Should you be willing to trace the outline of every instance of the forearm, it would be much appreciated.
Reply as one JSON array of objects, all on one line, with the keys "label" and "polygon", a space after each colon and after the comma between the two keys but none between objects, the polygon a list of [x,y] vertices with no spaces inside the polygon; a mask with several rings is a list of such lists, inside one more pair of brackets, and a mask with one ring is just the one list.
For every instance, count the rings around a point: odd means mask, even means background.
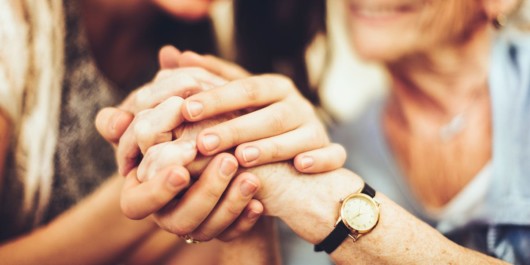
[{"label": "forearm", "polygon": [[136,247],[145,238],[155,231],[155,226],[149,221],[132,221],[123,216],[119,207],[119,197],[123,180],[116,177],[103,184],[101,188],[74,207],[57,218],[49,224],[26,235],[0,245],[0,260],[5,264],[103,264],[114,263],[131,249]]},{"label": "forearm", "polygon": [[[338,264],[423,264],[427,263],[446,264],[477,264],[498,263],[502,262],[477,252],[463,248],[452,242],[428,225],[414,217],[380,193],[375,197],[381,204],[381,213],[378,225],[369,233],[363,236],[356,242],[348,238],[332,253],[331,258]],[[275,189],[265,189],[259,194],[268,214],[277,216],[283,220],[300,236],[312,244],[320,243],[333,229],[338,218],[341,198],[359,190],[362,186],[362,179],[350,171],[342,169],[323,174],[304,176],[293,171],[285,164],[265,173],[261,168],[254,172],[259,175],[265,187],[275,187]],[[287,190],[280,187],[296,187],[296,190]]]},{"label": "forearm", "polygon": [[278,242],[277,230],[273,219],[271,218],[264,217],[244,236],[236,239],[232,241],[223,243],[220,260],[219,264],[235,265],[240,264],[251,265],[268,265],[281,264],[280,260],[281,260]]}]

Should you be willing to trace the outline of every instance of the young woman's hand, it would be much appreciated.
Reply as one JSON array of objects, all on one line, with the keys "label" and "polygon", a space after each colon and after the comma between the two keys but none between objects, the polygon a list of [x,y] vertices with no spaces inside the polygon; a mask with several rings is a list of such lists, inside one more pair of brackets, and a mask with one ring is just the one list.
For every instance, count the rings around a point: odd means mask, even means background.
[{"label": "young woman's hand", "polygon": [[138,167],[134,169],[127,175],[121,198],[121,208],[125,215],[132,219],[141,219],[153,214],[154,221],[162,228],[175,234],[201,241],[207,241],[213,238],[224,240],[230,240],[241,235],[252,228],[263,212],[263,207],[259,201],[252,199],[260,186],[259,178],[247,173],[236,175],[238,166],[237,161],[232,155],[225,153],[218,154],[210,161],[206,167],[197,170],[201,172],[199,177],[194,179],[186,167],[196,159],[197,151],[193,140],[178,139],[173,141],[162,143],[151,147]]},{"label": "young woman's hand", "polygon": [[[96,121],[99,131],[109,142],[117,143],[126,129],[137,126],[130,126],[134,114],[146,108],[150,110],[176,109],[181,105],[182,117],[174,112],[161,114],[161,117],[168,116],[174,118],[166,122],[144,123],[151,126],[138,126],[139,130],[128,129],[125,144],[121,145],[118,157],[120,171],[124,176],[136,164],[138,157],[152,145],[170,139],[169,125],[177,125],[184,120],[194,122],[227,112],[238,110],[255,111],[202,132],[197,139],[199,149],[203,155],[211,155],[238,145],[236,155],[240,164],[247,167],[294,158],[294,165],[299,171],[307,173],[325,172],[342,166],[347,155],[341,146],[330,143],[324,127],[319,121],[311,104],[304,99],[290,80],[278,75],[266,75],[250,77],[249,73],[240,67],[212,56],[203,56],[190,52],[181,53],[174,48],[166,47],[160,51],[160,63],[165,69],[154,82],[140,91],[147,91],[131,97],[136,100],[126,100],[121,108],[107,108],[101,111]],[[192,96],[183,103],[177,98],[167,98],[171,96],[184,97],[211,87],[210,91]],[[177,66],[187,70],[186,74],[179,74],[166,69]],[[201,72],[198,67],[202,67],[221,76],[217,77],[208,72]],[[162,107],[152,106],[161,102]],[[227,84],[225,79],[234,80]],[[169,78],[164,82],[160,82],[164,78]]]}]

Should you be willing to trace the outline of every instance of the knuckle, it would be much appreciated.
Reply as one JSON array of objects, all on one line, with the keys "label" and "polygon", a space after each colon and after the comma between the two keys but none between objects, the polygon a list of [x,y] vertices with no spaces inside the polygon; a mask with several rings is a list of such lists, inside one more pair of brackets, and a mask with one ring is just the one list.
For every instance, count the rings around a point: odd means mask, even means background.
[{"label": "knuckle", "polygon": [[269,157],[271,161],[275,161],[283,159],[283,155],[281,150],[281,146],[278,142],[274,141],[270,141],[268,144],[267,148],[267,152]]},{"label": "knuckle", "polygon": [[225,132],[220,131],[222,132],[220,133],[226,133],[223,135],[224,134],[219,134],[221,139],[226,145],[233,146],[239,143],[240,143],[241,136],[241,132],[240,131],[236,126],[231,123],[226,123],[228,124],[222,125],[225,126]]},{"label": "knuckle", "polygon": [[270,116],[270,125],[273,130],[280,133],[284,132],[288,129],[287,126],[285,118],[287,111],[286,107],[283,105],[278,105],[278,110],[273,112]]},{"label": "knuckle", "polygon": [[237,200],[234,200],[234,202],[228,204],[225,209],[226,217],[230,219],[230,220],[234,220],[241,215],[241,213],[243,209],[239,207],[238,206]]},{"label": "knuckle", "polygon": [[223,190],[214,188],[208,187],[205,192],[204,197],[206,201],[215,202],[217,202],[221,197],[223,193]]},{"label": "knuckle", "polygon": [[256,78],[248,78],[250,79],[245,79],[240,81],[242,92],[243,94],[246,99],[251,102],[255,102],[260,98],[260,94],[259,87],[256,82],[257,82]]}]

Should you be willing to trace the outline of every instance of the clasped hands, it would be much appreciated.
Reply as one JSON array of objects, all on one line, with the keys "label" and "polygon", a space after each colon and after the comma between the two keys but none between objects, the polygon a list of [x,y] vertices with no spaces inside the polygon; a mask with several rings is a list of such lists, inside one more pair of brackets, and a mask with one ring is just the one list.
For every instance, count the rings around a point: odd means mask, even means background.
[{"label": "clasped hands", "polygon": [[131,94],[119,107],[102,109],[96,120],[96,126],[104,138],[115,145],[119,172],[126,178],[121,197],[121,206],[125,215],[133,219],[140,219],[151,216],[160,227],[179,236],[188,235],[197,240],[206,241],[214,238],[230,240],[250,230],[262,214],[272,215],[281,207],[283,194],[288,193],[288,179],[274,178],[269,173],[286,166],[274,162],[293,160],[293,165],[299,172],[308,173],[325,172],[342,167],[346,156],[342,146],[330,143],[325,128],[319,120],[312,105],[304,99],[290,80],[278,75],[252,76],[240,67],[212,56],[203,56],[190,52],[182,53],[172,47],[164,47],[160,53],[161,70],[153,81]]}]

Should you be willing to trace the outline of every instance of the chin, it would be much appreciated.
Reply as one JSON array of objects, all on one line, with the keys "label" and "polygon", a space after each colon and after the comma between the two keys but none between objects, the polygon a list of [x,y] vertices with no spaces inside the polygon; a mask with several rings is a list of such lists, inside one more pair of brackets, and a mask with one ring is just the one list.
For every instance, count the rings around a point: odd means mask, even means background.
[{"label": "chin", "polygon": [[387,39],[374,39],[364,38],[361,40],[353,40],[352,43],[353,48],[358,56],[364,60],[370,61],[374,61],[382,63],[392,62],[397,60],[401,57],[403,53],[400,48],[396,41],[391,40]]},{"label": "chin", "polygon": [[157,4],[160,9],[174,17],[182,20],[191,21],[196,21],[204,19],[209,16],[209,9],[213,1],[207,0],[154,0],[155,4]]}]

